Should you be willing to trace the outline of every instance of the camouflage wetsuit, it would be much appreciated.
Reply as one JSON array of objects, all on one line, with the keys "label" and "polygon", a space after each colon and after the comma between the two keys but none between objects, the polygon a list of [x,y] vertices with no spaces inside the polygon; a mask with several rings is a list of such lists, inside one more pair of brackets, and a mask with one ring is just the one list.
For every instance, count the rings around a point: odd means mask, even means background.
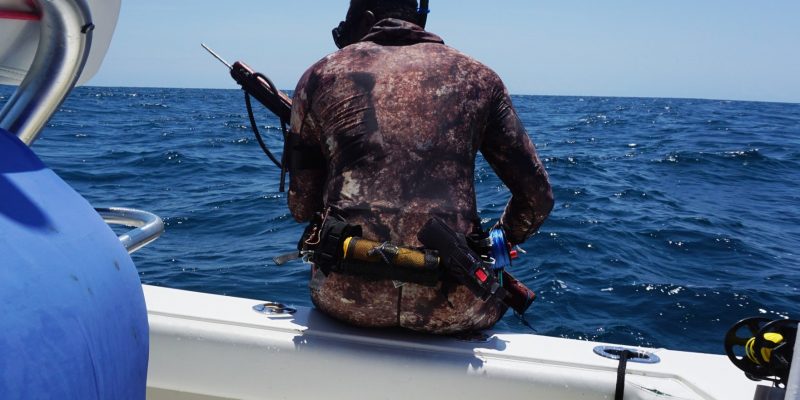
[{"label": "camouflage wetsuit", "polygon": [[[443,40],[413,24],[395,18],[379,21],[362,40],[322,59],[303,75],[294,94],[291,126],[293,135],[300,135],[301,144],[323,154],[326,168],[293,171],[290,184],[289,207],[297,221],[306,221],[328,204],[344,211],[350,223],[361,224],[367,239],[419,247],[416,235],[426,221],[436,214],[457,230],[468,234],[479,223],[474,186],[475,155],[479,150],[513,194],[500,222],[512,243],[521,243],[536,231],[552,209],[552,194],[545,169],[515,112],[503,83],[493,71],[471,58],[443,44]],[[319,309],[339,319],[361,326],[378,327],[399,326],[420,331],[444,333],[490,328],[505,312],[507,307],[495,301],[482,302],[460,285],[446,297],[441,290],[409,283],[397,289],[390,281],[374,281],[332,273],[319,284],[311,284],[312,301]]]}]

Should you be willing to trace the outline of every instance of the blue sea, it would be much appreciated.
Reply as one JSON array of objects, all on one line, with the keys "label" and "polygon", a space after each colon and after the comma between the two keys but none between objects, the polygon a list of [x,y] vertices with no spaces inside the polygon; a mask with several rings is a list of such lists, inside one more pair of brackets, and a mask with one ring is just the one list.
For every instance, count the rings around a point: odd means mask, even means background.
[{"label": "blue sea", "polygon": [[[549,171],[556,199],[556,208],[537,236],[522,246],[527,252],[510,270],[539,294],[527,317],[537,334],[722,354],[724,333],[742,317],[800,318],[800,104],[641,98],[514,96],[514,102]],[[215,90],[87,87],[74,90],[33,148],[41,158],[96,207],[122,206],[148,210],[162,216],[167,226],[162,238],[133,255],[143,283],[219,294],[278,301],[309,307],[308,267],[298,261],[277,268],[271,257],[292,251],[303,228],[288,213],[285,194],[278,191],[279,172],[262,153],[251,133],[241,90]],[[487,226],[499,217],[510,193],[481,158],[475,168],[479,211]],[[272,149],[281,150],[279,123],[266,110],[258,109],[257,120]],[[497,329],[523,333],[532,331],[509,312]],[[0,105],[8,99],[13,89],[0,86]]]}]

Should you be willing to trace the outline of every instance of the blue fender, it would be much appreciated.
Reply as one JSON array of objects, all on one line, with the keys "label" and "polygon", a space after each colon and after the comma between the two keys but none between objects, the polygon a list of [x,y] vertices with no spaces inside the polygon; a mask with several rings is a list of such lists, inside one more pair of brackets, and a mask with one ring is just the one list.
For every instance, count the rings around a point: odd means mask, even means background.
[{"label": "blue fender", "polygon": [[42,163],[30,149],[9,133],[0,128],[0,305],[0,399],[145,399],[149,343],[147,315],[141,284],[134,264],[116,236],[88,202]]}]

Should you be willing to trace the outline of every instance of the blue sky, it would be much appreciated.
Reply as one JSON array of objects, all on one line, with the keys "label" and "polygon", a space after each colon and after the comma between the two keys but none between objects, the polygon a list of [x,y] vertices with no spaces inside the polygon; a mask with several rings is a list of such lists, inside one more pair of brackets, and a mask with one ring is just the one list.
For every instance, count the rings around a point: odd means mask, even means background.
[{"label": "blue sky", "polygon": [[[665,1],[631,0],[602,1],[590,0],[499,0],[432,0],[428,29],[444,38],[445,42],[496,69],[513,94],[668,97],[800,102],[800,0],[741,1],[737,0],[673,0]],[[90,84],[105,86],[131,86],[236,88],[224,68],[203,51],[199,43],[207,43],[230,61],[242,60],[271,77],[280,88],[291,89],[307,67],[334,49],[329,30],[345,15],[348,0],[229,0],[224,2],[203,0],[123,0],[121,17],[104,66]]]}]

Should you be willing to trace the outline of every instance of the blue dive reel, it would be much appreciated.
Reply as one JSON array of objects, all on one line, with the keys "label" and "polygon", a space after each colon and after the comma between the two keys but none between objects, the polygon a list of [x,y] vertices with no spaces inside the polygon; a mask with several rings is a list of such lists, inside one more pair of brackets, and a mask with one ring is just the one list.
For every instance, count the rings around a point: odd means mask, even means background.
[{"label": "blue dive reel", "polygon": [[502,270],[511,267],[511,253],[510,246],[506,239],[502,228],[497,227],[490,231],[491,249],[490,253],[495,262],[494,261],[493,270]]}]

